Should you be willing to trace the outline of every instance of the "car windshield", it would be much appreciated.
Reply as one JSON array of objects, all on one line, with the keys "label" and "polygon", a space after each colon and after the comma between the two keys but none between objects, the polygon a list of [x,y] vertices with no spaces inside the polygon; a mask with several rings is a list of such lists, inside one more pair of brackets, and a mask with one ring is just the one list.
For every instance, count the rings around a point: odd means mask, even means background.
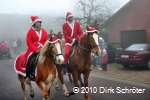
[{"label": "car windshield", "polygon": [[125,49],[126,50],[144,50],[146,48],[147,44],[134,44]]},{"label": "car windshield", "polygon": [[114,48],[117,50],[123,50],[123,46],[122,48],[121,45],[117,44],[113,44]]}]

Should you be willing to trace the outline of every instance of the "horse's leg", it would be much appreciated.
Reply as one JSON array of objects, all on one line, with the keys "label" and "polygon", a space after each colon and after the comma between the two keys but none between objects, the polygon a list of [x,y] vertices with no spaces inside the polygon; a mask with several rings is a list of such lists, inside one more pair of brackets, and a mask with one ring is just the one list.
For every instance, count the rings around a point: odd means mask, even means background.
[{"label": "horse's leg", "polygon": [[56,81],[55,89],[59,90],[60,89],[59,82],[60,81],[59,78],[59,76]]},{"label": "horse's leg", "polygon": [[68,74],[69,79],[72,84],[73,81],[71,75],[71,74],[72,73]]},{"label": "horse's leg", "polygon": [[31,82],[27,85],[29,85],[30,93],[30,95],[33,99],[34,97],[34,90],[33,90]]},{"label": "horse's leg", "polygon": [[43,93],[43,100],[45,100],[49,98],[49,95],[45,87],[45,83],[39,80],[38,82],[36,79],[36,83]]},{"label": "horse's leg", "polygon": [[[72,71],[72,74],[74,82],[74,87],[78,87],[79,89],[78,78],[78,72],[76,71]],[[70,94],[68,95],[72,95],[76,94],[72,91],[68,93]]]},{"label": "horse's leg", "polygon": [[[84,73],[84,86],[85,88],[88,87],[88,80],[90,72],[90,68],[88,71],[87,69]],[[86,100],[91,100],[89,97],[87,92],[85,90],[85,96]]]},{"label": "horse's leg", "polygon": [[81,87],[84,87],[83,80],[82,82],[81,73],[80,75],[79,73],[78,78],[80,82]]},{"label": "horse's leg", "polygon": [[[46,89],[49,95],[49,97],[46,99],[44,100],[49,100],[50,99],[50,90],[54,81],[53,79],[52,81],[47,84],[46,85]],[[43,97],[43,99],[44,99],[44,98]]]},{"label": "horse's leg", "polygon": [[18,74],[18,78],[21,83],[21,85],[24,95],[24,100],[28,100],[27,96],[26,95],[25,86],[24,81],[25,83],[25,80],[23,76]]},{"label": "horse's leg", "polygon": [[58,76],[61,82],[63,87],[64,93],[65,96],[69,96],[69,93],[65,85],[63,75],[61,73],[61,69],[62,69],[61,65],[56,65],[57,70],[58,74]]}]

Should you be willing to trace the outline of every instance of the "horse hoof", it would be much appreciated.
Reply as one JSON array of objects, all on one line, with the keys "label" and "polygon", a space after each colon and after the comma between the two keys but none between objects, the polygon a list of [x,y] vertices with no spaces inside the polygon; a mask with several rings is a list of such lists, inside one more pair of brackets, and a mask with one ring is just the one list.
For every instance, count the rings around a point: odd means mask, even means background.
[{"label": "horse hoof", "polygon": [[34,94],[30,94],[30,97],[34,98]]},{"label": "horse hoof", "polygon": [[75,93],[73,92],[69,92],[69,95],[75,95]]},{"label": "horse hoof", "polygon": [[60,90],[60,88],[59,87],[55,87],[56,90]]},{"label": "horse hoof", "polygon": [[28,100],[28,98],[24,98],[24,100]]},{"label": "horse hoof", "polygon": [[89,97],[85,100],[91,100]]},{"label": "horse hoof", "polygon": [[69,97],[69,93],[65,93],[65,95],[64,93],[65,97]]}]

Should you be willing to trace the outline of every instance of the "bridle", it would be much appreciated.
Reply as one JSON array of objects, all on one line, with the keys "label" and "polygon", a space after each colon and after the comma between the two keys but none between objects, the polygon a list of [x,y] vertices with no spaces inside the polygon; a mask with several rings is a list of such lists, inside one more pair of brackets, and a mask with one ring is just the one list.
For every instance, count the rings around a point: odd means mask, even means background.
[{"label": "bridle", "polygon": [[[79,47],[86,51],[90,51],[94,48],[98,46],[100,45],[96,45],[90,48],[84,48],[84,47],[80,45],[80,41],[79,43]],[[84,69],[83,72],[85,69],[87,60],[88,60],[89,55],[87,54],[85,54],[85,57],[83,54],[85,62],[84,63]],[[89,38],[89,34],[88,37],[87,42],[88,44]],[[86,53],[86,52],[85,51],[85,53]]]},{"label": "bridle", "polygon": [[51,58],[55,60],[57,56],[64,55],[62,53],[58,54],[55,53],[53,49],[55,47],[51,47],[51,44],[53,43],[48,44],[50,45],[50,51],[53,51],[54,55],[49,56],[51,55],[48,56],[44,54],[44,56],[48,57],[46,58]]},{"label": "bridle", "polygon": [[[80,41],[79,43],[79,47],[83,49],[83,50],[87,50],[88,51],[89,50],[90,51],[94,48],[100,45],[96,45],[90,48],[86,48],[80,45]],[[88,36],[87,43],[89,40],[89,34]]]}]

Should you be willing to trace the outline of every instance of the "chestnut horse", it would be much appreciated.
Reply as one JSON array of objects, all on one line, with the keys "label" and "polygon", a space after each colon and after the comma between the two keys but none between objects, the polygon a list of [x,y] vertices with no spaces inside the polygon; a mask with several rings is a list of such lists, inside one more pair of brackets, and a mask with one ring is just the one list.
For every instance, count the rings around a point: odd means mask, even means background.
[{"label": "chestnut horse", "polygon": [[[62,57],[61,47],[60,32],[58,35],[52,36],[52,30],[50,35],[49,33],[49,38],[44,45],[39,54],[38,61],[36,69],[36,76],[35,80],[31,80],[36,82],[36,83],[43,93],[43,100],[49,100],[50,96],[50,90],[55,78],[56,78],[56,69],[54,64],[56,63],[58,64],[62,64],[64,60],[63,55]],[[24,93],[24,100],[27,100],[27,98],[25,90],[25,83],[24,85],[25,80],[25,76],[18,73],[18,77],[21,83],[21,86]],[[30,96],[33,97],[34,97],[34,91],[32,87],[31,82],[29,84],[30,92]]]},{"label": "chestnut horse", "polygon": [[[80,40],[79,45],[74,47],[74,53],[69,59],[70,64],[72,72],[73,79],[74,81],[74,85],[75,87],[79,87],[78,83],[78,79],[82,77],[78,76],[81,75],[82,72],[84,76],[84,86],[85,88],[88,87],[88,78],[90,73],[90,69],[92,62],[91,56],[91,52],[92,50],[94,54],[99,56],[100,55],[100,51],[98,39],[99,38],[98,33],[99,32],[93,32],[89,33],[89,32],[83,36]],[[61,73],[61,69],[62,69],[61,65],[56,64],[56,66],[58,73],[58,78],[56,82],[56,89],[60,89],[59,86],[59,79],[64,86],[64,81],[63,77]],[[88,92],[85,92],[85,96],[86,100],[91,100],[88,95]],[[98,29],[98,24],[96,25],[95,26],[96,22],[95,22],[94,26],[97,31]],[[69,91],[69,95],[71,95],[75,94],[72,90],[70,93]],[[90,30],[88,26],[86,26],[86,30],[88,31]],[[65,89],[67,90],[66,87]],[[66,93],[67,95],[67,92],[65,92]],[[82,80],[81,81],[82,83]]]},{"label": "chestnut horse", "polygon": [[[72,71],[72,74],[74,82],[74,86],[79,88],[78,81],[78,74],[79,76],[82,72],[83,73],[84,79],[85,95],[86,100],[91,100],[88,95],[88,91],[86,91],[88,87],[88,78],[90,73],[90,69],[92,61],[91,56],[91,52],[92,50],[94,54],[98,56],[100,55],[100,51],[98,39],[99,38],[98,33],[98,32],[94,31],[96,32],[87,32],[90,31],[89,27],[87,26],[86,25],[87,33],[81,38],[79,43],[77,47],[76,45],[74,48],[74,53],[69,59],[70,66]],[[74,91],[72,91],[68,94],[71,95],[75,94]],[[94,29],[98,30],[98,26],[97,28]]]}]

